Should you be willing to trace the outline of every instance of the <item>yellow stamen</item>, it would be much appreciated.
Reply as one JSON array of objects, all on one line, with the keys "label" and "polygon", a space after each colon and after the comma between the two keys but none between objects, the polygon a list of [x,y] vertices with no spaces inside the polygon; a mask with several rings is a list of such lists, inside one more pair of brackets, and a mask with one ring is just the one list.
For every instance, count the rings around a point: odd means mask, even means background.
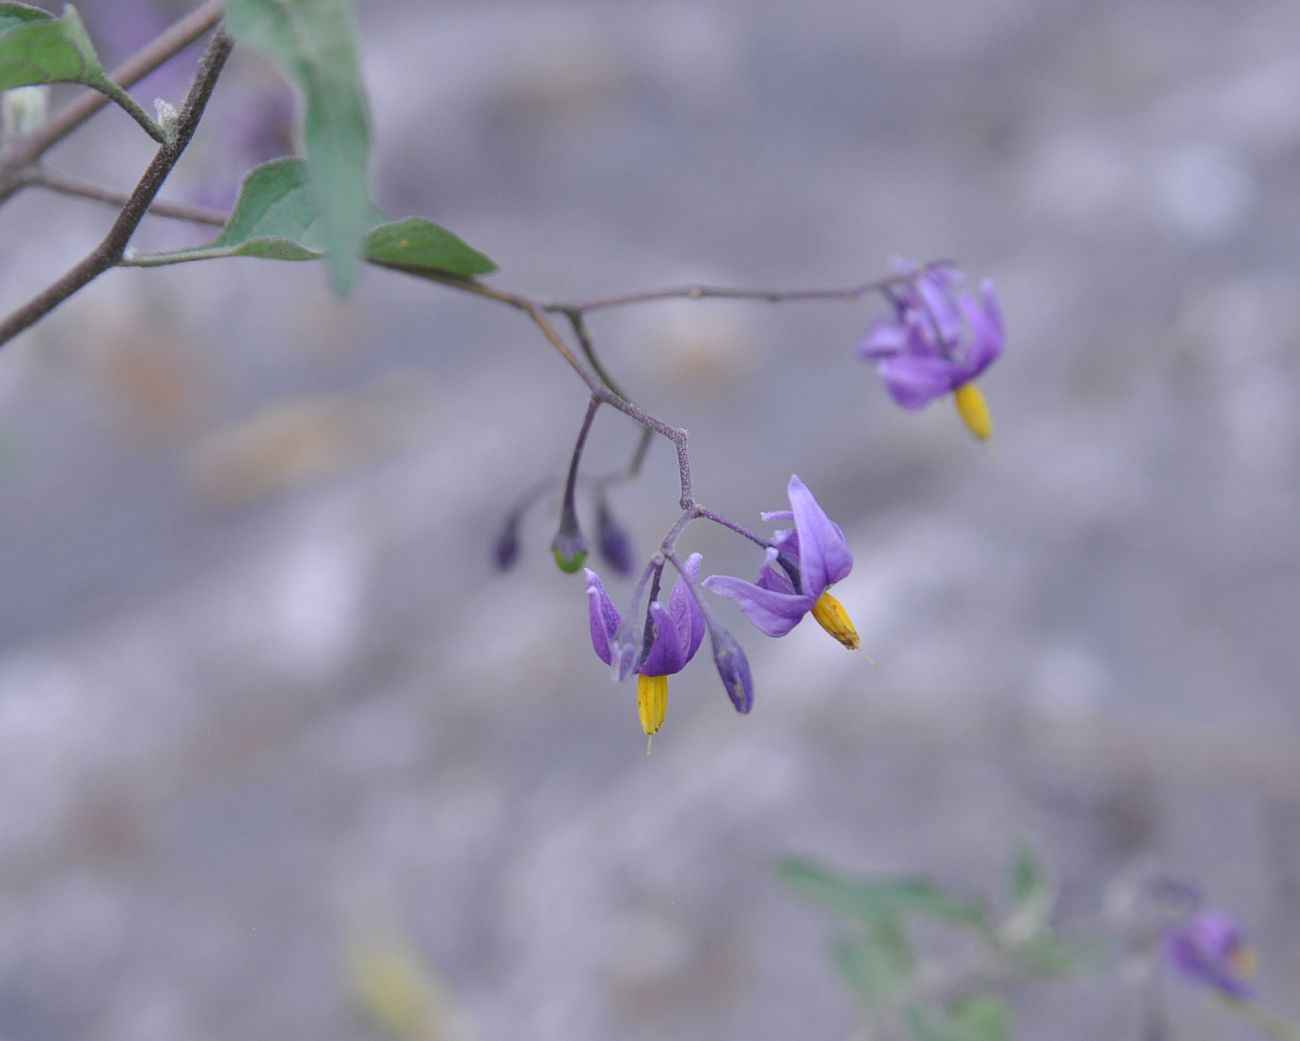
[{"label": "yellow stamen", "polygon": [[666,714],[668,690],[668,676],[654,676],[638,675],[637,702],[641,724],[647,737],[647,754],[650,753],[651,741],[653,737],[662,727]]},{"label": "yellow stamen", "polygon": [[849,650],[857,650],[860,645],[860,639],[852,621],[843,605],[828,592],[824,591],[815,603],[811,612],[815,620],[831,635]]},{"label": "yellow stamen", "polygon": [[992,433],[992,421],[984,397],[975,382],[967,382],[956,388],[953,396],[958,411],[966,426],[974,436],[983,441],[988,440]]}]

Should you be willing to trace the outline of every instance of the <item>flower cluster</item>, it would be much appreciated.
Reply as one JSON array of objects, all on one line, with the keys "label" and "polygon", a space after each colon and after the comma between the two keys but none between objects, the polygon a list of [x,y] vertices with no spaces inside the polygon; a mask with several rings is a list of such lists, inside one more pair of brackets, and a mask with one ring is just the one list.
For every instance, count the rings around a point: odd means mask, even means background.
[{"label": "flower cluster", "polygon": [[643,729],[649,739],[663,726],[667,705],[667,677],[682,670],[697,652],[708,630],[715,664],[736,710],[746,714],[753,705],[753,684],[748,662],[737,640],[718,621],[699,593],[701,587],[736,602],[752,623],[767,636],[785,636],[809,613],[844,646],[857,650],[860,639],[846,610],[827,590],[850,573],[853,563],[843,531],[829,518],[800,479],[792,475],[788,487],[790,509],[762,514],[764,520],[789,522],[793,526],[778,530],[765,546],[765,558],[754,583],[730,576],[712,576],[699,582],[700,554],[693,554],[679,568],[679,577],[666,606],[656,599],[665,557],[653,558],[632,600],[636,605],[648,581],[650,594],[644,611],[633,608],[621,613],[611,600],[598,573],[586,569],[590,628],[594,652],[622,680],[637,674],[637,705]]},{"label": "flower cluster", "polygon": [[952,393],[959,413],[969,430],[982,441],[992,436],[992,425],[987,406],[975,380],[1002,354],[1005,336],[1001,309],[991,281],[984,280],[978,298],[959,290],[965,276],[952,265],[936,265],[919,272],[910,262],[898,261],[895,266],[908,278],[902,289],[890,290],[895,315],[876,322],[858,347],[859,356],[874,363],[893,399],[905,409],[918,410],[944,394]]}]

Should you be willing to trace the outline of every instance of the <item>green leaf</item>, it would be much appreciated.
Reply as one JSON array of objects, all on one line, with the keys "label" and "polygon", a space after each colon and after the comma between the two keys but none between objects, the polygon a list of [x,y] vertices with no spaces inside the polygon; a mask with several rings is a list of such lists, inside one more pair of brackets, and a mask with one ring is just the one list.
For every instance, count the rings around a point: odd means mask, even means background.
[{"label": "green leaf", "polygon": [[999,998],[989,995],[971,995],[957,1001],[946,1011],[930,1009],[917,1005],[910,1007],[907,1014],[908,1028],[919,1041],[1008,1041],[1011,1035],[1012,1015],[1009,1006]]},{"label": "green leaf", "polygon": [[[220,236],[205,245],[171,252],[136,256],[125,262],[132,266],[155,266],[226,257],[245,256],[282,260],[313,260],[324,256],[327,250],[326,229],[307,164],[302,159],[280,159],[256,167],[245,178],[236,207]],[[396,265],[408,270],[426,270],[468,277],[496,270],[494,262],[449,231],[421,218],[410,218],[388,223],[374,205],[367,204],[367,226],[371,229],[364,239],[365,256],[376,262]]]},{"label": "green leaf", "polygon": [[837,874],[803,860],[786,860],[778,866],[779,875],[798,895],[827,909],[870,923],[908,913],[922,915],[952,924],[984,930],[988,929],[988,916],[982,903],[951,896],[925,878],[857,879]]},{"label": "green leaf", "polygon": [[834,963],[856,996],[871,1010],[887,1005],[901,996],[909,985],[913,968],[911,956],[900,957],[900,952],[888,943],[882,943],[877,936],[840,938],[833,942],[831,952]]},{"label": "green leaf", "polygon": [[269,54],[300,89],[305,99],[305,138],[311,183],[319,201],[323,236],[334,287],[341,296],[352,287],[366,229],[371,225],[367,178],[369,122],[350,5],[344,0],[228,0],[225,25],[234,39]]},{"label": "green leaf", "polygon": [[440,271],[465,277],[491,273],[496,270],[496,264],[488,257],[469,246],[451,232],[422,218],[407,218],[372,229],[365,238],[365,257],[371,261],[420,270]]},{"label": "green leaf", "polygon": [[324,253],[326,246],[319,204],[311,183],[306,163],[299,159],[280,159],[258,166],[246,176],[235,208],[221,234],[207,245],[181,250],[136,257],[129,262],[136,266],[154,266],[221,257],[248,256],[287,260],[319,259]]},{"label": "green leaf", "polygon": [[93,46],[75,9],[67,7],[62,17],[56,18],[41,9],[18,3],[1,3],[0,8],[0,91],[22,86],[56,82],[74,82],[97,86],[102,85],[105,78]]}]

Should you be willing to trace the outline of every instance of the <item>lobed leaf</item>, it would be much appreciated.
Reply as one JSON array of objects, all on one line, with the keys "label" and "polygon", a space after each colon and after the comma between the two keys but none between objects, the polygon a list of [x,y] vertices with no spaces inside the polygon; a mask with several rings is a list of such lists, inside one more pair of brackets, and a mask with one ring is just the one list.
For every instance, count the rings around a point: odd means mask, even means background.
[{"label": "lobed leaf", "polygon": [[263,52],[274,60],[303,93],[306,151],[311,183],[318,199],[322,236],[335,289],[341,295],[348,293],[354,281],[356,264],[362,254],[364,234],[372,224],[366,176],[370,138],[368,114],[350,6],[346,0],[228,0],[226,26],[233,39]]},{"label": "lobed leaf", "polygon": [[103,84],[105,77],[92,43],[76,10],[69,5],[61,17],[55,18],[46,11],[20,3],[0,3],[0,91],[22,86],[58,82],[75,82],[95,86]]}]

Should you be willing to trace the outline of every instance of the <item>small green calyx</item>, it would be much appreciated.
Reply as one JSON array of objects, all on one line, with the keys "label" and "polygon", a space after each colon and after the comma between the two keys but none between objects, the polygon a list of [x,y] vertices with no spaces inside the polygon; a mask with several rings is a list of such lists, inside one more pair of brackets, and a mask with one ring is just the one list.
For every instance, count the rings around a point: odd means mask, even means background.
[{"label": "small green calyx", "polygon": [[580,549],[571,553],[557,547],[553,552],[554,559],[557,566],[562,572],[572,574],[579,570],[583,565],[588,555],[586,549]]}]

